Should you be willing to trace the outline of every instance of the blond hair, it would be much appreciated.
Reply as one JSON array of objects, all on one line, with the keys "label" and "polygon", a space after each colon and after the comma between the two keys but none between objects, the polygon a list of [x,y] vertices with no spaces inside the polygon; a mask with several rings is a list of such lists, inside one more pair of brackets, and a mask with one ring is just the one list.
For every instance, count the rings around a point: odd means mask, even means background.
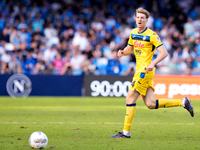
[{"label": "blond hair", "polygon": [[137,16],[137,13],[141,13],[145,14],[146,18],[149,18],[150,14],[147,10],[141,7],[140,7],[137,9],[136,10],[135,16]]}]

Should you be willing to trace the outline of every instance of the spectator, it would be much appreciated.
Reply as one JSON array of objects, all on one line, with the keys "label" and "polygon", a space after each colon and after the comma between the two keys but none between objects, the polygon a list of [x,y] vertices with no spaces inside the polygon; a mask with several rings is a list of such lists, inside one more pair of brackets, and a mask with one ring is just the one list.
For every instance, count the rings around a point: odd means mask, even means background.
[{"label": "spectator", "polygon": [[40,13],[38,12],[33,22],[32,23],[33,32],[43,32],[43,25],[44,23],[43,19],[40,18]]},{"label": "spectator", "polygon": [[22,66],[21,68],[21,63],[17,58],[15,54],[11,55],[11,57],[12,57],[10,62],[8,64],[9,71],[11,74],[18,73],[23,73]]},{"label": "spectator", "polygon": [[10,35],[9,37],[8,28],[6,26],[3,30],[2,34],[0,36],[1,36],[1,40],[2,40],[8,43],[9,41]]},{"label": "spectator", "polygon": [[86,48],[82,53],[84,55],[86,55],[87,59],[91,61],[93,57],[92,52],[92,47],[90,43],[89,43]]},{"label": "spectator", "polygon": [[72,42],[72,48],[76,47],[77,45],[81,51],[84,51],[86,48],[89,42],[88,41],[86,31],[85,31],[81,29],[79,29],[78,32],[76,32]]},{"label": "spectator", "polygon": [[18,34],[17,35],[17,30],[18,29],[14,28],[13,29],[11,32],[9,41],[15,45],[17,46],[15,47],[18,47],[20,43],[20,38]]},{"label": "spectator", "polygon": [[54,68],[54,73],[55,75],[59,75],[61,72],[63,68],[64,64],[64,62],[62,60],[61,54],[59,53],[58,52],[53,62]]},{"label": "spectator", "polygon": [[97,38],[97,37],[94,30],[92,29],[90,29],[88,33],[89,35],[88,36],[88,40],[90,44],[91,42],[92,47],[95,47],[95,44],[96,46],[99,41]]},{"label": "spectator", "polygon": [[186,76],[187,75],[191,75],[191,74],[193,67],[193,61],[194,61],[191,56],[188,56],[186,60],[186,63],[187,67],[185,71]]},{"label": "spectator", "polygon": [[44,71],[46,71],[47,67],[43,58],[43,53],[41,50],[38,54],[36,66],[35,64],[35,68],[33,72],[34,75],[41,75],[48,74]]},{"label": "spectator", "polygon": [[183,57],[183,54],[182,47],[180,46],[174,51],[172,60],[173,68],[173,69],[176,73],[177,71],[180,72],[182,75],[183,73],[187,68],[187,65]]},{"label": "spectator", "polygon": [[170,51],[171,57],[172,57],[173,52],[180,46],[179,42],[179,38],[180,32],[177,30],[175,30],[172,34],[171,38],[172,40],[172,44],[171,42],[172,47]]},{"label": "spectator", "polygon": [[35,68],[36,62],[36,61],[32,56],[32,52],[30,51],[28,51],[26,55],[26,56],[22,62],[22,67],[24,71],[23,73],[26,74],[33,74]]},{"label": "spectator", "polygon": [[126,76],[134,76],[135,72],[135,64],[134,63],[130,63],[129,68],[125,71],[123,75]]},{"label": "spectator", "polygon": [[116,50],[112,50],[112,59],[109,60],[107,66],[106,67],[108,76],[109,75],[120,75],[122,69],[120,63],[119,64],[119,59],[117,55],[117,51]]},{"label": "spectator", "polygon": [[11,54],[9,53],[13,53],[12,52],[8,50],[7,49],[3,55],[2,54],[1,63],[2,67],[1,70],[1,74],[10,74],[11,73],[9,67],[9,62],[13,61],[12,60]]},{"label": "spectator", "polygon": [[95,49],[92,53],[94,58],[92,62],[92,65],[94,65],[96,69],[95,68],[94,74],[97,75],[105,75],[107,74],[106,67],[108,63],[108,59],[104,57],[101,50],[101,46],[99,45],[100,44],[96,45]]},{"label": "spectator", "polygon": [[188,18],[188,20],[184,25],[184,31],[187,38],[188,38],[193,35],[195,30],[194,29],[193,23],[191,22],[193,22],[192,18]]},{"label": "spectator", "polygon": [[57,51],[57,47],[56,46],[58,45],[54,44],[53,45],[44,51],[44,60],[46,65],[47,63],[47,65],[52,63],[54,61],[55,57],[56,56],[58,52]]},{"label": "spectator", "polygon": [[47,39],[48,40],[54,37],[57,37],[58,35],[57,30],[54,28],[53,23],[49,23],[45,29],[44,30],[44,34]]},{"label": "spectator", "polygon": [[70,63],[73,71],[73,75],[82,75],[83,71],[82,68],[82,64],[85,60],[85,58],[81,53],[81,51],[77,48],[76,50],[75,48],[72,52],[72,57]]},{"label": "spectator", "polygon": [[64,64],[64,66],[61,72],[61,75],[72,75],[73,74],[72,67],[71,62],[70,64],[71,56],[71,52],[69,51],[68,50],[63,60]]}]

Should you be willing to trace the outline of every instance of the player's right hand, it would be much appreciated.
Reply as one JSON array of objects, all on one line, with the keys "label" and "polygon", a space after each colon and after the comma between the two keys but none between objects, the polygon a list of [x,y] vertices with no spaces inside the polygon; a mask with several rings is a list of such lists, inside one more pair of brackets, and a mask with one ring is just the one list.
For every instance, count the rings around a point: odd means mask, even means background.
[{"label": "player's right hand", "polygon": [[123,55],[123,50],[119,50],[118,53],[118,57],[122,57]]}]

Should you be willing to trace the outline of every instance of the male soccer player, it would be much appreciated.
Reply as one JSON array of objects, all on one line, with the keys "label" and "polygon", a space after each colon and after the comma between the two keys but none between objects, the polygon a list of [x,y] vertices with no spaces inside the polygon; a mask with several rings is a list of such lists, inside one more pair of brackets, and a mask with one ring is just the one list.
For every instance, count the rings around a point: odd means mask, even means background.
[{"label": "male soccer player", "polygon": [[[128,45],[122,50],[118,50],[118,56],[121,57],[124,55],[129,55],[134,51],[136,58],[136,71],[134,76],[126,98],[126,112],[124,124],[124,128],[122,132],[120,132],[116,135],[111,136],[111,138],[130,138],[130,133],[131,125],[133,118],[135,114],[136,106],[136,102],[139,95],[141,95],[146,106],[150,109],[155,109],[159,108],[168,107],[183,106],[189,112],[192,117],[194,116],[194,112],[189,98],[187,97],[180,99],[159,99],[155,100],[154,95],[153,79],[155,70],[155,65],[161,61],[168,56],[168,53],[161,41],[159,37],[155,32],[148,28],[146,26],[150,13],[146,10],[140,7],[136,11],[136,20],[137,28],[133,29],[130,34]],[[156,59],[152,61],[153,55],[156,49],[160,52]]]}]

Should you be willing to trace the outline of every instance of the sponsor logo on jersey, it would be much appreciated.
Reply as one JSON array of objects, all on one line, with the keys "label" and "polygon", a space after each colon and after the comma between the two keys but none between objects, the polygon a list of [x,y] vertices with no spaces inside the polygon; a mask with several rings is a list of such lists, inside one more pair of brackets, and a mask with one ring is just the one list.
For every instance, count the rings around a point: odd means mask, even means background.
[{"label": "sponsor logo on jersey", "polygon": [[136,55],[141,55],[141,50],[137,49],[135,51]]},{"label": "sponsor logo on jersey", "polygon": [[134,43],[134,47],[137,47],[144,48],[144,44],[140,43],[142,42],[135,41]]}]

